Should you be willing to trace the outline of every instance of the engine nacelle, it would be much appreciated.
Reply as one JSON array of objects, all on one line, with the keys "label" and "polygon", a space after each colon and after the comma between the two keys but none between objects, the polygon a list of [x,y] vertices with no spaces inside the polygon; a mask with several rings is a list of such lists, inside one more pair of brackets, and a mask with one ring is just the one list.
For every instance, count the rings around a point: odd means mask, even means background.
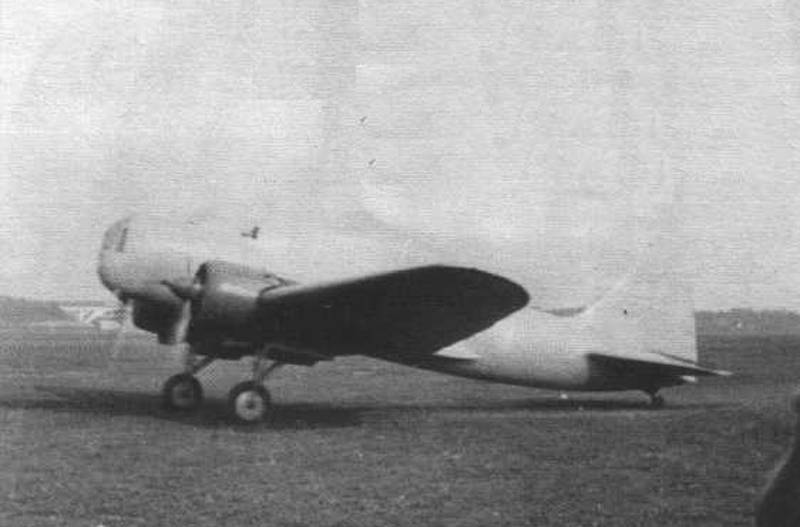
[{"label": "engine nacelle", "polygon": [[191,322],[188,338],[190,342],[231,339],[245,341],[255,338],[258,325],[255,319],[258,306],[258,298],[264,291],[286,285],[290,283],[272,274],[258,271],[247,267],[220,261],[212,261],[202,264],[197,273],[195,279],[200,288],[197,297],[191,300]]},{"label": "engine nacelle", "polygon": [[158,302],[142,300],[132,300],[133,309],[132,310],[133,323],[137,327],[157,334],[160,343],[165,344],[177,344],[178,340],[175,335],[175,328],[180,324],[181,310],[181,302],[177,300],[173,302],[164,301]]}]

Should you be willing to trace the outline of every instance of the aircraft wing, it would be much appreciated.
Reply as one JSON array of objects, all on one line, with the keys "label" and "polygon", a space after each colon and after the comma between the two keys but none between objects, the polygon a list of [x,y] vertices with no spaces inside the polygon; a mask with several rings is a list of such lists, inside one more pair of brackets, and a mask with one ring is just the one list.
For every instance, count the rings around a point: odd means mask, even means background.
[{"label": "aircraft wing", "polygon": [[694,362],[682,359],[658,352],[641,353],[635,356],[620,356],[606,353],[594,352],[588,354],[589,359],[607,371],[620,375],[635,375],[643,377],[676,377],[713,376],[727,376],[732,374],[722,370],[716,370],[703,367]]},{"label": "aircraft wing", "polygon": [[265,291],[258,298],[257,324],[261,326],[264,339],[300,349],[312,349],[328,354],[362,354],[388,358],[405,358],[433,353],[483,330],[527,304],[529,296],[523,288],[510,280],[475,269],[443,266],[425,266],[329,283],[310,285],[293,285]]}]

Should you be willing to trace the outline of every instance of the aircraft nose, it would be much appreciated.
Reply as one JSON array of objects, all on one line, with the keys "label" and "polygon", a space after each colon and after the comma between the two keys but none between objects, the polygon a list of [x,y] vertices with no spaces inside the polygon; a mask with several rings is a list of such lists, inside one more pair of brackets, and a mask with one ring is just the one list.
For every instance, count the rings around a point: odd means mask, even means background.
[{"label": "aircraft nose", "polygon": [[119,266],[112,254],[101,254],[98,264],[97,269],[98,276],[101,282],[106,288],[115,293],[121,289],[121,284]]}]

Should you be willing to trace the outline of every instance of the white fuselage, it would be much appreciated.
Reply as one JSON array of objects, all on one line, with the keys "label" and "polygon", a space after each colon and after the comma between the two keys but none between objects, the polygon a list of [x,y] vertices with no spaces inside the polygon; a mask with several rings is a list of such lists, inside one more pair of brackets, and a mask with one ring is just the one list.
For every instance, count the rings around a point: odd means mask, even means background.
[{"label": "white fuselage", "polygon": [[451,364],[444,363],[439,370],[455,374],[513,384],[568,390],[590,389],[591,372],[587,354],[593,348],[586,331],[573,320],[529,308],[525,308],[496,323],[493,327],[441,352],[455,356],[474,357],[474,360],[455,361]]},{"label": "white fuselage", "polygon": [[[262,268],[285,278],[301,282],[350,276],[434,262],[416,254],[386,250],[386,243],[377,244],[345,236],[328,236],[321,240],[300,239],[291,242],[270,238],[267,232],[262,245],[233,231],[227,244],[199,247],[187,240],[183,245],[174,243],[174,238],[150,239],[129,222],[116,224],[108,231],[99,260],[98,271],[103,284],[122,298],[135,292],[146,291],[150,297],[169,296],[161,281],[192,277],[200,264],[212,258]],[[630,386],[609,384],[608,379],[598,378],[587,353],[611,351],[598,334],[597,327],[582,317],[563,317],[526,307],[502,320],[490,328],[438,353],[443,359],[423,364],[407,364],[456,375],[513,384],[565,390],[625,390]],[[310,242],[314,251],[303,250]],[[337,277],[326,272],[335,268]]]}]

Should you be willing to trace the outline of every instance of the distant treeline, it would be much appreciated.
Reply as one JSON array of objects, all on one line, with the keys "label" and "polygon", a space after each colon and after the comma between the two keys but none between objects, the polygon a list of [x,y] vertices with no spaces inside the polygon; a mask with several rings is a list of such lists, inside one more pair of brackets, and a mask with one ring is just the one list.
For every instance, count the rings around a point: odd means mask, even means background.
[{"label": "distant treeline", "polygon": [[69,319],[55,302],[31,300],[0,296],[0,327],[22,326],[31,324],[52,321],[61,321]]},{"label": "distant treeline", "polygon": [[800,335],[800,314],[785,310],[758,310],[737,308],[726,311],[701,311],[696,313],[696,330],[699,335],[734,335],[738,336],[745,335]]},{"label": "distant treeline", "polygon": [[[696,329],[698,335],[726,336],[793,335],[800,335],[800,314],[785,310],[758,310],[742,308],[738,308],[725,311],[700,311],[695,313]],[[581,312],[582,308],[561,308],[547,311],[559,316],[571,316]]]}]

